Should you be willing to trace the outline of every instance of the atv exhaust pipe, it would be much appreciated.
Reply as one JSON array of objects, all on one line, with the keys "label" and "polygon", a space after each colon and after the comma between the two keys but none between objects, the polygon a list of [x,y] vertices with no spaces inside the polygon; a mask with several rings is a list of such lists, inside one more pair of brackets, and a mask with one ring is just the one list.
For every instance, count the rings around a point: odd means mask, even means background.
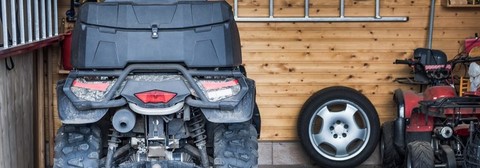
[{"label": "atv exhaust pipe", "polygon": [[126,109],[119,109],[114,115],[112,119],[112,124],[116,131],[120,132],[121,133],[126,133],[130,131],[134,128],[136,122],[136,118],[134,114],[130,110]]}]

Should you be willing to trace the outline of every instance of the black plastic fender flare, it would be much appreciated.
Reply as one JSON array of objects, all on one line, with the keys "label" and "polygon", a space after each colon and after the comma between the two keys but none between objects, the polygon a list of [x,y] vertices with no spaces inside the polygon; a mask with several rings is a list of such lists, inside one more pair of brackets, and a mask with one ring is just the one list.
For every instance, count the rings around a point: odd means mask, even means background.
[{"label": "black plastic fender flare", "polygon": [[[255,83],[253,80],[246,78],[246,82],[248,86],[249,90],[237,105],[233,109],[223,108],[222,107],[216,108],[201,108],[202,111],[205,117],[209,122],[216,123],[236,123],[245,122],[251,120],[254,115],[256,103],[255,97],[256,93]],[[191,103],[187,97],[187,104]]]},{"label": "black plastic fender flare", "polygon": [[404,116],[405,112],[403,110],[403,115],[399,108],[401,107],[405,107],[405,103],[403,93],[404,92],[400,89],[395,89],[393,99],[397,106],[397,112],[396,116],[397,118],[395,119],[393,128],[394,132],[393,131],[394,139],[394,143],[397,149],[401,155],[405,155],[406,148],[405,139],[405,134],[406,122]]},{"label": "black plastic fender flare", "polygon": [[57,86],[56,91],[57,89],[58,109],[58,114],[60,119],[63,124],[87,124],[96,122],[100,120],[107,113],[108,109],[109,108],[104,108],[88,110],[78,110],[75,106],[65,94],[63,91],[63,88],[65,81],[63,80],[57,82]]}]

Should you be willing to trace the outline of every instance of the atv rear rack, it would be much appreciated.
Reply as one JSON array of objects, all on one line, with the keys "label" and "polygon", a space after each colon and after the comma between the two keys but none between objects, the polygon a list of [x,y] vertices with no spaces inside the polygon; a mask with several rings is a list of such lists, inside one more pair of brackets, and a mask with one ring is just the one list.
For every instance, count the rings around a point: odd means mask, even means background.
[{"label": "atv rear rack", "polygon": [[445,117],[445,114],[446,110],[451,109],[455,111],[467,110],[471,112],[468,113],[475,114],[480,114],[480,97],[454,97],[450,98],[443,98],[432,101],[430,100],[420,101],[419,103],[420,105],[419,110],[420,110],[428,115],[440,117]]}]

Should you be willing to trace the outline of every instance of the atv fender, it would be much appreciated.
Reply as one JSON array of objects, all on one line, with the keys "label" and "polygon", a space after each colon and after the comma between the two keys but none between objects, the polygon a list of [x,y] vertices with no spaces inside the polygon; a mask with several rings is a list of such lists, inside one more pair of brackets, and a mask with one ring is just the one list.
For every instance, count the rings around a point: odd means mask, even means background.
[{"label": "atv fender", "polygon": [[400,153],[402,155],[406,154],[405,153],[405,146],[406,148],[405,141],[405,131],[406,125],[404,115],[405,117],[405,102],[403,92],[401,89],[397,89],[394,93],[394,102],[396,103],[397,107],[397,113],[393,128],[394,132],[393,133],[394,139],[394,143],[397,149]]},{"label": "atv fender", "polygon": [[68,98],[63,91],[63,88],[65,81],[63,80],[57,82],[57,87],[56,87],[58,103],[58,114],[60,119],[63,124],[84,124],[93,123],[98,121],[107,113],[108,109],[102,109],[82,110],[78,110],[72,103]]},{"label": "atv fender", "polygon": [[209,122],[218,123],[236,123],[249,121],[252,117],[254,112],[255,102],[255,91],[256,93],[255,82],[252,80],[247,78],[246,80],[249,90],[241,100],[236,107],[231,110],[226,110],[211,108],[201,108],[204,115]]}]

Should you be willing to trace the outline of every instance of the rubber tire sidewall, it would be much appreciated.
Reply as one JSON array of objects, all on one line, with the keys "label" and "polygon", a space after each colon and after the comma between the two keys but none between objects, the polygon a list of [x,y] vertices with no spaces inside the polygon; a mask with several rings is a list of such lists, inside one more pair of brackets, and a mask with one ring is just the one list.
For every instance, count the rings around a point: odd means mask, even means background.
[{"label": "rubber tire sidewall", "polygon": [[[335,86],[333,87],[325,88],[312,95],[303,106],[298,121],[297,130],[300,141],[304,149],[307,153],[310,156],[320,165],[326,167],[351,167],[358,166],[371,156],[376,147],[380,137],[380,127],[378,115],[372,103],[361,93],[351,88],[340,86]],[[332,100],[347,100],[359,106],[365,113],[370,122],[370,137],[364,149],[356,156],[350,159],[342,161],[336,161],[326,158],[319,154],[311,142],[309,132],[309,126],[311,118],[314,117],[316,111],[326,103]]]},{"label": "rubber tire sidewall", "polygon": [[382,167],[385,168],[397,168],[402,167],[403,158],[399,155],[393,142],[393,137],[394,139],[393,132],[394,130],[393,125],[393,121],[388,121],[383,124],[382,128],[381,137],[381,142],[382,142],[384,146],[382,150],[381,145],[379,149],[384,151],[379,152],[384,155],[382,157],[381,155]]}]

